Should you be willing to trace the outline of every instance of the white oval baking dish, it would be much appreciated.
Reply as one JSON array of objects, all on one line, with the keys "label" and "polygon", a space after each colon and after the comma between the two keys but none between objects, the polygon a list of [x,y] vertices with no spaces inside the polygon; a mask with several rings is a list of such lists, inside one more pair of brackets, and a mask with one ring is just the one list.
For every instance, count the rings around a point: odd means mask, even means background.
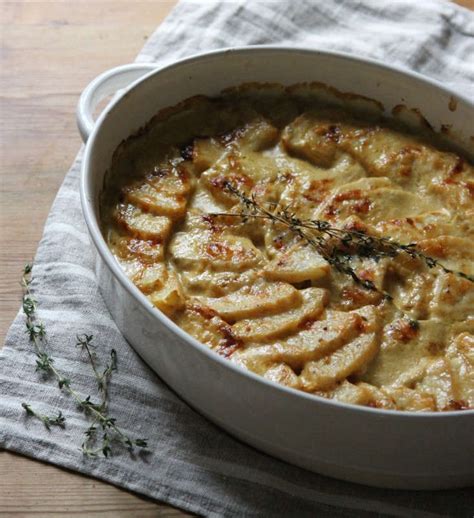
[{"label": "white oval baking dish", "polygon": [[[419,109],[434,128],[449,124],[463,146],[468,148],[473,131],[474,105],[472,101],[421,75],[343,54],[302,49],[267,47],[248,47],[221,50],[191,57],[162,68],[150,64],[119,67],[100,76],[85,89],[79,102],[77,115],[80,132],[87,143],[82,166],[81,195],[85,220],[97,251],[97,274],[104,299],[120,330],[138,353],[159,376],[195,409],[234,436],[265,452],[310,470],[337,478],[382,487],[414,489],[429,489],[467,486],[474,483],[474,411],[431,413],[394,412],[348,405],[320,398],[278,385],[231,364],[188,335],[154,307],[124,274],[107,247],[99,228],[99,196],[112,155],[119,143],[144,125],[158,111],[197,94],[215,95],[225,88],[251,81],[290,84],[306,81],[319,81],[341,90],[373,98],[383,103],[387,111],[400,104]],[[119,94],[95,123],[92,114],[98,100],[126,85],[130,86]]]}]

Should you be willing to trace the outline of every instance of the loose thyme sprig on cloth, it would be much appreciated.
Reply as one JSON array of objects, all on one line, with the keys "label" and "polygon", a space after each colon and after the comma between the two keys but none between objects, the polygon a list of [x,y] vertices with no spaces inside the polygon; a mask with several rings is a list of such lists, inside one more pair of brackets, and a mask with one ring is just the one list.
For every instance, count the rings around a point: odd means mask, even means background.
[{"label": "loose thyme sprig on cloth", "polygon": [[26,410],[27,415],[36,417],[38,419],[43,422],[44,426],[49,430],[51,429],[51,426],[57,426],[63,428],[65,427],[65,418],[60,410],[57,416],[54,417],[39,413],[33,410],[29,404],[22,402],[22,407]]},{"label": "loose thyme sprig on cloth", "polygon": [[392,300],[391,295],[383,290],[379,290],[372,281],[360,278],[351,266],[350,261],[353,257],[371,258],[378,260],[384,257],[394,257],[404,254],[412,258],[421,260],[430,268],[438,268],[447,273],[452,273],[474,283],[474,277],[463,272],[451,270],[435,259],[418,250],[415,243],[404,245],[388,237],[371,236],[361,230],[346,230],[331,226],[329,222],[321,220],[300,219],[286,207],[280,207],[276,204],[269,204],[269,208],[259,204],[253,195],[249,197],[226,180],[223,187],[238,198],[244,209],[239,213],[213,213],[209,216],[223,216],[238,217],[245,221],[249,218],[260,218],[284,225],[292,232],[318,251],[327,262],[338,271],[351,277],[353,281],[368,290],[377,291],[383,295],[385,299]]},{"label": "loose thyme sprig on cloth", "polygon": [[[54,360],[47,351],[46,331],[45,326],[42,322],[38,321],[36,316],[37,302],[32,296],[31,287],[32,278],[31,273],[32,269],[31,265],[25,265],[22,280],[23,293],[22,306],[26,319],[26,331],[33,346],[36,357],[36,370],[56,379],[59,389],[63,390],[75,400],[79,407],[88,417],[92,419],[92,423],[84,433],[85,438],[81,448],[84,454],[95,457],[102,453],[106,458],[112,451],[113,443],[120,443],[132,451],[134,447],[147,448],[147,441],[143,439],[132,439],[121,430],[116,424],[116,419],[108,415],[108,388],[112,373],[116,369],[117,361],[116,351],[112,349],[110,353],[110,360],[101,373],[92,342],[94,336],[84,334],[77,337],[77,346],[84,350],[98,383],[98,388],[101,400],[97,403],[91,400],[91,396],[83,397],[71,386],[71,380],[60,372],[54,365]],[[57,417],[47,416],[36,411],[27,403],[21,403],[28,416],[33,416],[41,420],[49,430],[53,426],[65,427],[66,419],[60,411]],[[99,442],[99,446],[94,446]]]}]

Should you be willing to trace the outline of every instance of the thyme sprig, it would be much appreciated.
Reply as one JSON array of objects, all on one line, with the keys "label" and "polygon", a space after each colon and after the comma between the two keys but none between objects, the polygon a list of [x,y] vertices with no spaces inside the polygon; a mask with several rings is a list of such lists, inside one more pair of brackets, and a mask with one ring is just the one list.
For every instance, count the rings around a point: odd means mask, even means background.
[{"label": "thyme sprig", "polygon": [[[106,457],[112,453],[112,444],[117,442],[132,450],[136,447],[141,448],[147,448],[147,439],[132,439],[117,426],[115,418],[108,415],[108,388],[112,374],[117,368],[117,357],[116,352],[113,348],[110,353],[110,360],[101,372],[93,346],[93,335],[77,335],[77,345],[86,352],[87,357],[97,381],[100,398],[100,402],[93,401],[90,395],[85,398],[71,386],[71,380],[57,369],[54,364],[54,360],[47,350],[47,342],[45,324],[37,319],[37,302],[33,297],[31,287],[32,279],[31,275],[32,267],[29,263],[24,269],[21,284],[23,288],[22,306],[26,319],[26,331],[33,346],[36,357],[36,370],[55,379],[60,390],[63,390],[74,399],[80,409],[92,420],[92,424],[88,427],[84,434],[85,438],[81,448],[84,454],[95,457],[101,453]],[[60,411],[56,418],[37,413],[28,403],[21,403],[28,416],[33,416],[41,420],[49,430],[52,426],[65,427],[66,419]],[[99,441],[99,431],[101,431],[101,437]]]},{"label": "thyme sprig", "polygon": [[112,372],[117,370],[117,355],[115,349],[110,350],[110,361],[100,373],[100,368],[97,364],[97,357],[95,351],[92,349],[95,347],[92,342],[93,338],[93,335],[84,334],[75,336],[77,341],[76,346],[80,348],[87,353],[87,357],[96,378],[98,385],[98,389],[101,396],[101,402],[99,406],[103,411],[107,411],[108,393],[108,386],[111,378]]},{"label": "thyme sprig", "polygon": [[52,426],[57,426],[63,428],[65,427],[65,418],[60,410],[57,416],[54,417],[43,414],[36,411],[27,403],[23,402],[21,405],[25,410],[28,416],[32,416],[38,419],[43,422],[44,426],[49,430],[50,430]]},{"label": "thyme sprig", "polygon": [[436,259],[425,254],[417,248],[415,243],[402,244],[389,237],[372,236],[361,230],[352,230],[342,229],[332,226],[328,221],[316,219],[301,219],[288,207],[282,207],[275,203],[264,206],[258,202],[253,194],[249,197],[226,180],[224,184],[225,189],[238,198],[243,208],[240,213],[213,213],[208,216],[219,216],[236,217],[240,218],[245,222],[250,218],[259,218],[282,224],[305,242],[310,245],[333,267],[338,271],[351,277],[354,282],[368,290],[377,291],[387,300],[391,300],[392,296],[388,292],[378,289],[373,281],[361,278],[355,271],[349,262],[355,257],[375,259],[377,261],[385,257],[393,258],[403,254],[415,259],[421,260],[429,269],[438,268],[447,273],[451,273],[468,280],[474,283],[474,276],[448,268]]}]

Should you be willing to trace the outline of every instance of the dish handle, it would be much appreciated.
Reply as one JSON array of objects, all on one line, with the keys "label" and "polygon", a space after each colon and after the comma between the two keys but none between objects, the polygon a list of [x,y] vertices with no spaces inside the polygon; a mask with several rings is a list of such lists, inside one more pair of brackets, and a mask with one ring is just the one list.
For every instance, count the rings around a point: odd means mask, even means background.
[{"label": "dish handle", "polygon": [[118,90],[127,86],[149,72],[157,68],[156,64],[130,64],[117,67],[104,72],[91,81],[83,91],[79,99],[76,112],[76,120],[79,131],[84,142],[86,142],[95,125],[94,112],[98,104],[105,98]]}]

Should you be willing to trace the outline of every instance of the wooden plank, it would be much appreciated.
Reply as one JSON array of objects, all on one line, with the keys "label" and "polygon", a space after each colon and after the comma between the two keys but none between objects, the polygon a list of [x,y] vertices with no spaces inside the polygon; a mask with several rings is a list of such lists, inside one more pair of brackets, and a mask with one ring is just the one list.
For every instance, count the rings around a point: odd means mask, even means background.
[{"label": "wooden plank", "polygon": [[0,456],[0,515],[13,516],[21,516],[50,517],[53,513],[62,516],[69,515],[93,517],[97,516],[114,518],[119,517],[145,518],[152,517],[182,517],[190,515],[164,504],[137,495],[91,478],[46,464],[41,463],[9,452],[3,452]]}]

